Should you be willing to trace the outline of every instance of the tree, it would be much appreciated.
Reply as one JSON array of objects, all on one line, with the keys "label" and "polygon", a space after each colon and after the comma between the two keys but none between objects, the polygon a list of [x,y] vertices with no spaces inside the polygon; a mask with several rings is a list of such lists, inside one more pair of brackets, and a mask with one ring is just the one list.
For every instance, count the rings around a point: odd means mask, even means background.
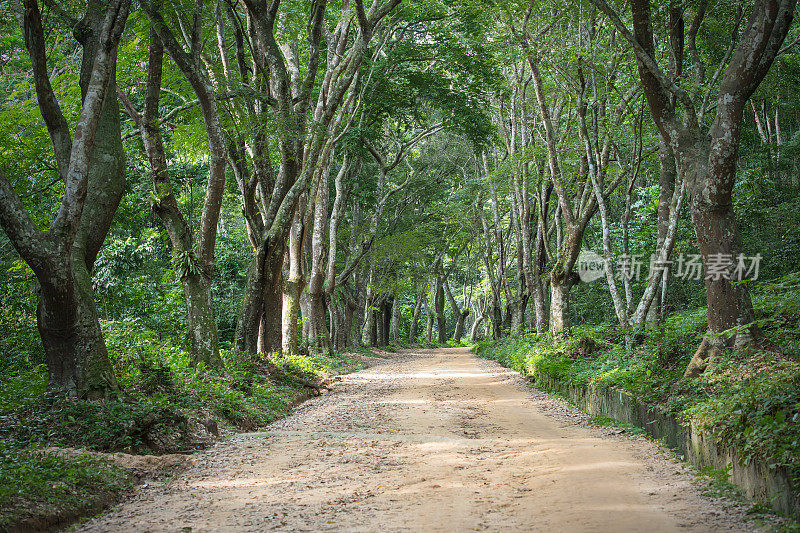
[{"label": "tree", "polygon": [[[149,53],[144,110],[142,114],[138,113],[126,95],[120,91],[120,97],[139,130],[149,162],[153,182],[152,209],[162,221],[172,244],[173,259],[183,286],[186,304],[191,353],[195,364],[201,362],[213,367],[223,367],[219,351],[218,335],[211,297],[211,284],[214,268],[214,249],[227,167],[226,152],[213,90],[196,59],[201,52],[199,38],[200,28],[195,28],[192,33],[195,38],[187,55],[168,28],[161,14],[150,5],[146,5],[146,10],[153,23]],[[196,92],[206,125],[211,157],[209,177],[201,220],[201,227],[197,238],[180,210],[170,181],[160,128],[159,113],[164,46],[159,35],[163,35],[168,44],[170,53]],[[200,22],[201,10],[199,5],[193,21],[197,26]]]},{"label": "tree", "polygon": [[[390,0],[383,4],[376,0],[366,12],[361,0],[355,2],[357,27],[351,30],[349,2],[345,2],[333,32],[325,26],[326,2],[314,0],[309,13],[306,40],[308,50],[305,73],[301,72],[297,43],[280,43],[276,25],[280,2],[275,0],[263,5],[252,0],[246,0],[247,12],[255,27],[257,37],[254,48],[257,66],[267,75],[278,127],[280,162],[277,178],[269,185],[268,180],[271,170],[256,174],[262,197],[266,199],[271,188],[271,197],[260,221],[249,218],[254,226],[250,229],[255,245],[255,256],[248,274],[248,284],[237,331],[237,348],[250,352],[276,350],[280,336],[280,304],[282,297],[280,283],[284,245],[298,201],[324,166],[331,147],[328,142],[342,118],[340,109],[360,68],[369,43],[382,20],[398,5],[400,0]],[[328,62],[321,87],[315,87],[321,40],[324,33],[330,49],[337,49],[336,60]],[[314,98],[315,89],[319,90],[310,123],[306,114]],[[263,152],[255,159],[268,164],[268,155]],[[247,194],[243,200],[254,206],[255,196]],[[245,212],[256,213],[256,209],[246,205]]]},{"label": "tree", "polygon": [[[709,359],[725,347],[747,345],[762,335],[755,323],[748,286],[732,278],[736,258],[742,251],[732,203],[743,115],[749,99],[766,75],[779,52],[792,22],[796,0],[756,0],[740,35],[739,26],[744,16],[741,8],[734,18],[731,43],[714,74],[709,77],[696,46],[696,36],[707,15],[708,1],[701,1],[690,28],[687,41],[697,85],[703,90],[694,97],[661,69],[655,55],[653,26],[649,0],[630,0],[634,32],[627,28],[617,13],[603,0],[591,0],[599,9],[606,13],[635,51],[641,80],[651,113],[662,136],[675,156],[679,177],[689,190],[691,211],[696,236],[706,270],[705,282],[709,321],[709,330],[686,370],[686,377],[703,373]],[[672,95],[680,103],[684,115],[682,121],[670,103]],[[710,108],[709,100],[718,81],[716,104]],[[707,121],[706,114],[713,110],[713,120]]]},{"label": "tree", "polygon": [[40,296],[37,312],[37,322],[47,358],[50,390],[71,395],[102,395],[106,390],[117,388],[95,307],[91,281],[92,266],[104,239],[119,201],[124,180],[124,168],[114,81],[117,47],[128,17],[129,1],[90,2],[84,17],[75,27],[76,38],[83,47],[81,75],[82,108],[73,136],[49,80],[46,59],[46,42],[37,0],[26,0],[24,4],[25,43],[30,55],[39,107],[49,132],[60,178],[64,181],[65,192],[59,209],[47,231],[42,232],[35,225],[5,174],[0,171],[0,223],[17,251],[33,270],[39,284]]}]

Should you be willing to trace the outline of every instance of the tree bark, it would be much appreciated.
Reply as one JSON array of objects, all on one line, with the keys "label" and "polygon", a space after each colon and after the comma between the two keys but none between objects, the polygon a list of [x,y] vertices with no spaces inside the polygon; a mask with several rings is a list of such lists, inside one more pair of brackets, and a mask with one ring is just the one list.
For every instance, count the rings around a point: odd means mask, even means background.
[{"label": "tree bark", "polygon": [[444,293],[442,276],[437,276],[435,281],[434,298],[434,310],[436,318],[438,340],[439,344],[445,344],[447,340],[446,319],[444,312]]},{"label": "tree bark", "polygon": [[238,350],[254,354],[260,352],[269,353],[281,351],[282,331],[283,263],[284,247],[280,242],[274,245],[268,240],[259,246],[249,266],[247,280],[242,307],[237,325],[235,345]]},{"label": "tree bark", "polygon": [[447,279],[445,279],[444,284],[445,293],[450,304],[456,323],[453,338],[456,342],[460,342],[464,332],[464,325],[469,313],[469,308],[460,308],[451,292]]},{"label": "tree bark", "polygon": [[287,265],[287,271],[284,279],[282,325],[282,349],[284,353],[298,353],[298,330],[300,311],[300,295],[304,288],[304,278],[302,266],[302,253],[305,230],[302,218],[302,212],[299,208],[295,213],[289,236],[288,252],[285,257]]},{"label": "tree bark", "polygon": [[380,321],[379,326],[379,344],[386,347],[389,343],[389,339],[391,326],[392,310],[392,302],[395,298],[391,297],[384,300],[381,304],[379,314]]},{"label": "tree bark", "polygon": [[408,343],[412,344],[416,342],[417,332],[419,320],[425,297],[425,292],[423,291],[417,296],[408,335]]},{"label": "tree bark", "polygon": [[484,305],[483,309],[477,309],[480,311],[479,315],[474,322],[471,329],[470,334],[470,342],[474,343],[478,340],[478,336],[481,325],[487,316],[488,305]]},{"label": "tree bark", "polygon": [[[203,71],[198,58],[201,52],[199,38],[200,24],[194,29],[188,53],[166,24],[158,8],[148,1],[141,3],[158,39],[178,66],[197,96],[204,122],[209,146],[209,174],[200,222],[200,227],[196,237],[190,234],[188,225],[178,210],[165,171],[163,176],[154,175],[155,196],[154,209],[165,221],[169,219],[170,223],[164,222],[173,244],[174,255],[178,258],[178,269],[183,283],[186,300],[192,359],[195,364],[202,363],[217,368],[224,367],[219,352],[218,333],[214,316],[211,289],[215,266],[215,246],[220,213],[224,194],[228,156],[223,130],[213,88],[208,73]],[[158,128],[157,119],[157,97],[151,96],[156,99],[155,108],[150,110],[153,115],[150,125],[144,135],[152,136]],[[202,6],[200,2],[196,8],[198,13]],[[160,72],[153,74],[158,76],[160,86]],[[157,144],[162,144],[159,137]]]},{"label": "tree bark", "polygon": [[550,319],[550,331],[555,335],[559,335],[570,332],[571,327],[569,309],[569,292],[573,283],[564,276],[551,275],[551,279],[550,288],[551,292]]},{"label": "tree bark", "polygon": [[284,281],[282,263],[283,249],[272,253],[271,268],[266,269],[265,274],[261,281],[263,294],[259,316],[259,325],[256,330],[258,335],[257,352],[264,353],[277,353],[282,349],[282,301]]},{"label": "tree bark", "polygon": [[368,269],[367,284],[365,294],[363,314],[363,326],[362,343],[366,346],[375,346],[377,342],[375,317],[376,311],[377,297],[374,290],[375,276],[375,271],[373,263],[371,261]]},{"label": "tree bark", "polygon": [[[73,275],[78,299],[77,324],[80,350],[84,353],[81,364],[85,366],[89,382],[97,383],[95,394],[102,394],[105,382],[115,387],[114,377],[108,358],[108,353],[95,304],[95,297],[92,285],[92,272],[95,261],[109,230],[124,192],[126,171],[125,154],[122,146],[119,109],[116,98],[116,83],[113,75],[109,80],[103,100],[102,110],[89,157],[92,163],[88,170],[87,196],[80,223],[71,251]],[[75,34],[84,49],[81,70],[80,84],[83,97],[87,96],[97,50],[101,45],[99,38],[103,26],[106,6],[105,2],[91,3],[85,18],[79,24]],[[109,67],[112,73],[116,71],[116,49]]]},{"label": "tree bark", "polygon": [[[659,146],[660,162],[659,185],[658,228],[657,250],[662,247],[666,239],[670,224],[670,210],[671,200],[674,194],[677,180],[677,171],[674,156],[670,147],[661,137]],[[664,309],[669,283],[670,270],[668,266],[662,277],[660,289],[657,293],[648,313],[647,322],[651,327],[657,324],[664,316]]]},{"label": "tree bark", "polygon": [[398,297],[392,298],[391,313],[390,335],[389,338],[390,343],[395,344],[399,343],[400,337],[400,331],[401,311]]}]

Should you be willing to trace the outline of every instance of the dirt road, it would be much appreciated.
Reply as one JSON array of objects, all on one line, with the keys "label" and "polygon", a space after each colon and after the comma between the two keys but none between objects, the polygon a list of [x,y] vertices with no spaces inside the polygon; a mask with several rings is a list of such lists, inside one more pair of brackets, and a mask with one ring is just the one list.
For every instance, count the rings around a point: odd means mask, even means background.
[{"label": "dirt road", "polygon": [[466,349],[408,351],[389,357],[369,369],[344,377],[330,393],[306,403],[290,417],[269,427],[266,432],[236,436],[193,458],[190,470],[169,484],[141,489],[134,498],[82,527],[81,531],[321,531],[574,531],[749,531],[747,524],[740,522],[741,510],[702,496],[684,467],[648,441],[634,437],[610,435],[614,430],[587,428],[584,417],[558,401],[530,389],[518,375],[490,362],[477,359]]}]

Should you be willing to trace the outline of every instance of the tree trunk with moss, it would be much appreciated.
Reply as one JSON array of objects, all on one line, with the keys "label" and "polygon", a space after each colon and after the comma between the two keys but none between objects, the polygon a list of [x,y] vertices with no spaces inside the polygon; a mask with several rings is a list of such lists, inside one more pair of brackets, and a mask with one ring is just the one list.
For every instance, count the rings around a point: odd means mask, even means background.
[{"label": "tree trunk with moss", "polygon": [[[184,286],[193,364],[202,363],[217,368],[224,367],[219,351],[218,334],[212,305],[211,286],[215,268],[215,247],[228,163],[228,153],[219,111],[209,73],[202,68],[199,60],[202,44],[200,23],[193,30],[186,49],[167,25],[157,2],[143,1],[142,6],[158,39],[179,68],[197,96],[205,127],[209,151],[209,172],[198,232],[192,236],[189,226],[180,213],[169,184],[164,161],[164,172],[153,176],[155,192],[154,211],[162,217],[172,242],[178,270]],[[158,96],[151,93],[148,123],[145,143],[162,142],[154,137],[158,132]],[[157,72],[151,72],[152,82],[160,84],[160,63]]]},{"label": "tree trunk with moss", "polygon": [[[211,288],[211,274],[200,264],[195,249],[195,241],[188,223],[180,210],[168,175],[167,162],[160,129],[159,112],[163,59],[163,45],[155,32],[151,32],[144,110],[141,116],[126,96],[120,92],[120,98],[139,129],[152,174],[153,190],[151,201],[153,211],[161,220],[170,239],[174,265],[183,287],[190,345],[189,350],[193,364],[202,363],[218,368],[223,366],[219,351],[217,326],[213,311]],[[214,195],[215,191],[208,190],[208,194]]]},{"label": "tree trunk with moss", "polygon": [[282,323],[282,349],[284,353],[298,353],[298,328],[300,313],[300,295],[304,288],[304,278],[302,264],[302,252],[305,235],[305,228],[302,218],[302,210],[305,206],[303,201],[300,208],[296,211],[289,236],[288,252],[285,259],[287,264],[286,275],[284,281]]}]

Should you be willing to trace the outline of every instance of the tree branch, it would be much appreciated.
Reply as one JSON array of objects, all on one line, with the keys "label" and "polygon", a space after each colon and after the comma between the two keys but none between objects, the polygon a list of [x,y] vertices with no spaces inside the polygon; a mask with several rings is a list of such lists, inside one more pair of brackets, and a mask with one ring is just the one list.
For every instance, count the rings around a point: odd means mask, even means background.
[{"label": "tree branch", "polygon": [[0,169],[0,224],[8,236],[11,243],[23,259],[36,271],[46,255],[42,249],[43,235],[32,221],[22,202],[1,168]]},{"label": "tree branch", "polygon": [[[652,54],[648,51],[652,46],[652,29],[650,21],[650,11],[649,0],[632,0],[631,3],[634,14],[635,25],[642,29],[646,28],[643,35],[634,36],[622,21],[617,13],[609,5],[605,0],[590,0],[594,5],[608,16],[617,29],[632,46],[638,60],[653,78],[652,82],[657,83],[658,87],[651,87],[648,100],[654,95],[654,89],[674,94],[681,103],[686,113],[686,120],[690,127],[695,128],[699,127],[697,115],[694,104],[689,94],[682,89],[659,68]],[[671,122],[673,127],[678,126],[677,122],[666,109],[654,109],[657,113],[659,119]]]},{"label": "tree branch", "polygon": [[373,29],[370,25],[363,7],[363,0],[355,0],[355,4],[357,16],[358,23],[362,33],[367,41],[371,38]]},{"label": "tree branch", "polygon": [[108,6],[90,79],[83,102],[83,106],[75,131],[75,136],[71,151],[65,182],[65,192],[61,206],[52,224],[50,234],[62,236],[64,245],[70,246],[79,225],[87,192],[89,159],[90,151],[98,126],[109,81],[114,73],[112,66],[116,48],[125,26],[129,11],[130,0],[117,0]]},{"label": "tree branch", "polygon": [[25,44],[30,56],[31,60],[38,104],[47,127],[54,150],[55,159],[62,179],[66,179],[69,167],[72,142],[68,124],[53,91],[49,78],[45,53],[46,47],[40,11],[36,0],[24,0],[24,28]]}]

